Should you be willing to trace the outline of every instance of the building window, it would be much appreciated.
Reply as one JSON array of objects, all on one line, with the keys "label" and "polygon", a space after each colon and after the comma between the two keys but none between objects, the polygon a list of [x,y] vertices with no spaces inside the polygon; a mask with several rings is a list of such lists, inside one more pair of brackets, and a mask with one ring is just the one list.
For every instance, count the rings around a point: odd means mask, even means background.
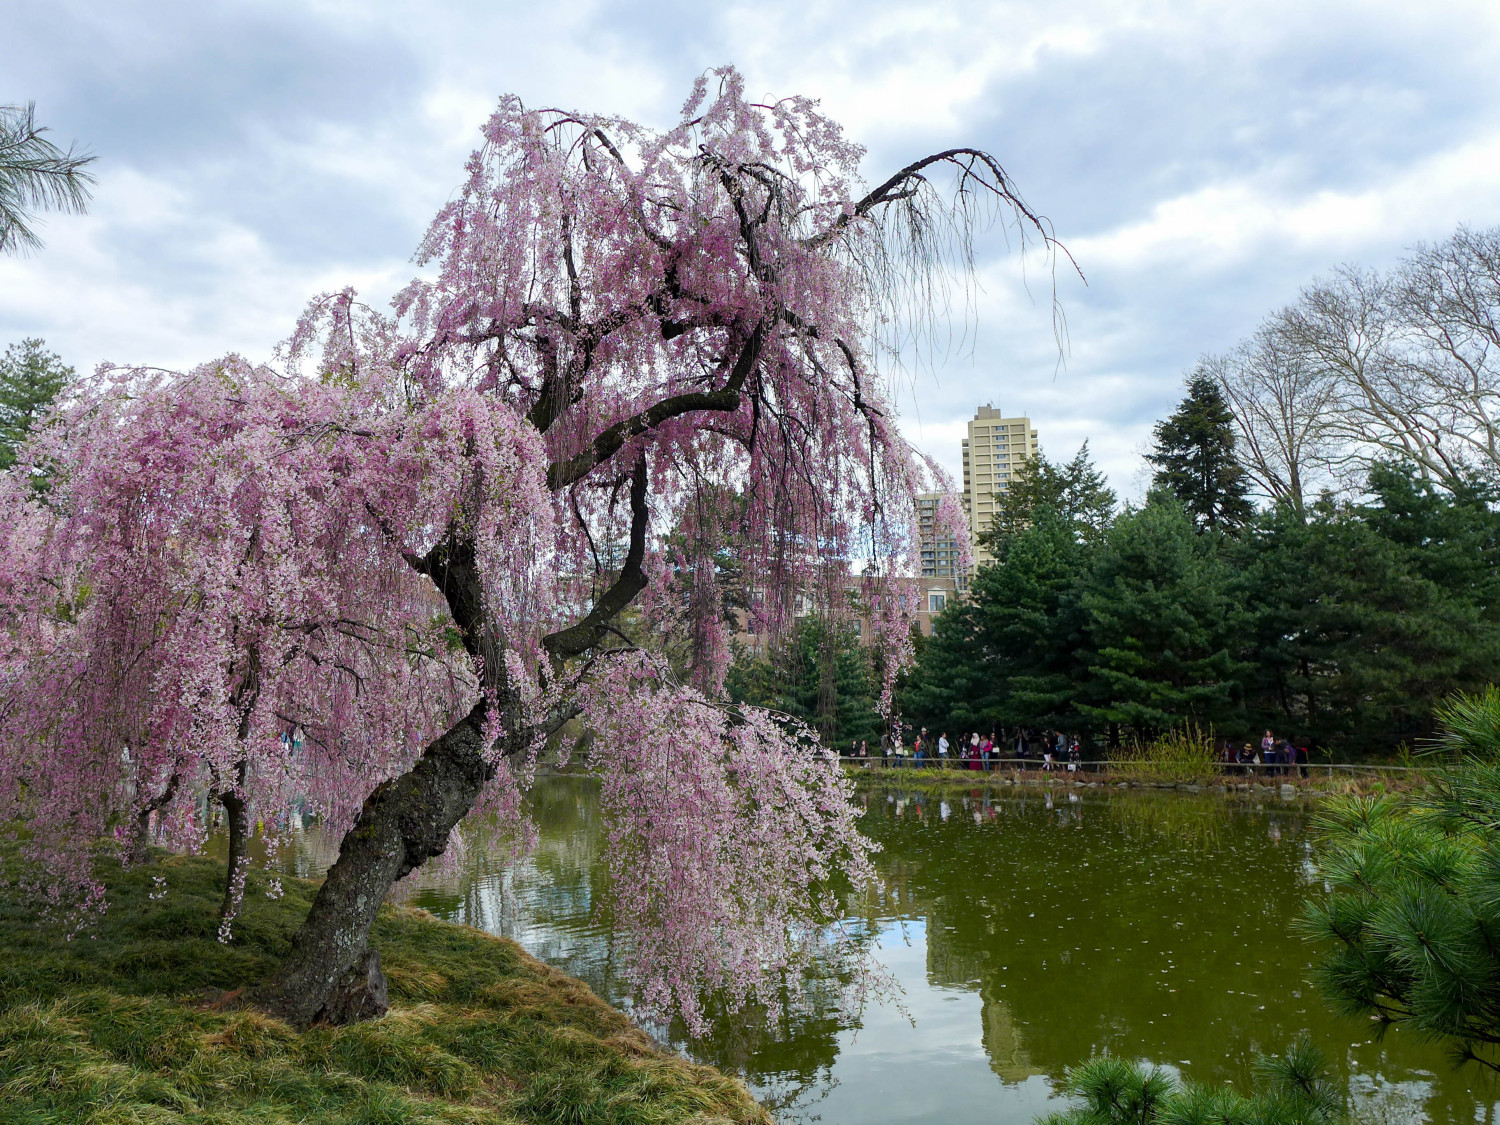
[{"label": "building window", "polygon": [[929,608],[929,612],[935,614],[943,611],[946,603],[946,594],[939,592],[932,592],[928,594]]}]

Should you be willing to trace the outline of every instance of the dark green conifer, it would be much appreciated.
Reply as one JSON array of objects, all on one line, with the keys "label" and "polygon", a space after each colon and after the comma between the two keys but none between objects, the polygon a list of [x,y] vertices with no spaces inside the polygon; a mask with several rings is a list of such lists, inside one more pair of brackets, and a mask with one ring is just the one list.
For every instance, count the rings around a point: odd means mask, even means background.
[{"label": "dark green conifer", "polygon": [[30,430],[45,413],[74,376],[74,369],[64,364],[58,355],[46,350],[42,339],[28,338],[7,348],[0,360],[0,470],[8,469],[15,462],[16,452]]},{"label": "dark green conifer", "polygon": [[1165,493],[1153,492],[1144,508],[1126,513],[1118,519],[1082,587],[1081,601],[1087,616],[1085,661],[1090,674],[1079,700],[1080,710],[1100,725],[1115,726],[1148,738],[1188,722],[1217,727],[1233,716],[1238,693],[1236,681],[1245,668],[1235,655],[1241,614],[1232,594],[1229,575],[1214,544],[1195,534],[1186,512]]},{"label": "dark green conifer", "polygon": [[1104,476],[1093,464],[1086,440],[1073,458],[1065,464],[1054,463],[1040,455],[1024,460],[1006,491],[997,495],[997,510],[991,525],[978,537],[996,559],[1003,558],[1012,543],[1032,522],[1041,509],[1051,509],[1082,542],[1095,542],[1101,539],[1113,520],[1117,501]]},{"label": "dark green conifer", "polygon": [[1304,919],[1307,932],[1330,950],[1315,969],[1316,979],[1337,1010],[1445,1043],[1455,1060],[1500,1072],[1500,815],[1500,690],[1493,686],[1480,693],[1458,696],[1439,712],[1443,727],[1438,746],[1447,762],[1430,787],[1411,796],[1351,797],[1327,803],[1317,822],[1322,841],[1319,868],[1332,893],[1309,901]]},{"label": "dark green conifer", "polygon": [[1249,478],[1235,456],[1234,416],[1217,382],[1201,370],[1188,379],[1188,395],[1173,414],[1155,427],[1155,449],[1146,458],[1156,468],[1152,487],[1170,491],[1183,504],[1199,531],[1233,532],[1246,525],[1255,511],[1247,496]]}]

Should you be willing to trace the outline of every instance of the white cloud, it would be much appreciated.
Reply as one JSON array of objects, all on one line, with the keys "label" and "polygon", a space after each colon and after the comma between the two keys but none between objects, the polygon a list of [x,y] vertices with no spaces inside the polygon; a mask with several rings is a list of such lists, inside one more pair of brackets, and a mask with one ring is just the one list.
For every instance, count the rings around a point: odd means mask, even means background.
[{"label": "white cloud", "polygon": [[1386,265],[1410,242],[1443,237],[1457,222],[1500,223],[1500,6],[1486,0],[1417,5],[1390,0],[1226,4],[1213,0],[1086,0],[1082,4],[970,0],[941,5],[905,0],[623,4],[612,0],[411,5],[330,0],[229,10],[181,3],[92,5],[62,0],[22,11],[8,28],[0,101],[37,97],[48,122],[101,152],[99,190],[90,216],[52,220],[41,257],[0,260],[0,341],[37,334],[83,368],[103,358],[182,365],[233,350],[264,358],[312,293],[352,283],[379,300],[412,274],[408,258],[427,219],[461,181],[462,163],[500,92],[668,124],[698,71],[730,61],[742,66],[752,91],[812,94],[871,151],[869,172],[960,141],[996,151],[1078,257],[1090,286],[1059,277],[1072,343],[1061,372],[1050,319],[1050,280],[1032,259],[1029,292],[996,239],[984,242],[975,323],[955,326],[962,345],[901,385],[904,430],[956,473],[963,424],[981,401],[1031,415],[1050,456],[1068,456],[1085,437],[1122,492],[1136,491],[1137,450],[1180,393],[1180,375],[1202,352],[1225,349],[1313,275],[1347,259]]},{"label": "white cloud", "polygon": [[1500,134],[1499,130],[1452,149],[1439,152],[1360,190],[1317,189],[1293,194],[1279,184],[1274,174],[1205,185],[1189,193],[1159,202],[1146,219],[1075,241],[1070,248],[1088,267],[1140,271],[1168,268],[1195,274],[1211,274],[1251,262],[1268,247],[1321,254],[1332,264],[1342,255],[1372,246],[1398,246],[1448,230],[1464,220],[1486,224],[1500,220]]}]

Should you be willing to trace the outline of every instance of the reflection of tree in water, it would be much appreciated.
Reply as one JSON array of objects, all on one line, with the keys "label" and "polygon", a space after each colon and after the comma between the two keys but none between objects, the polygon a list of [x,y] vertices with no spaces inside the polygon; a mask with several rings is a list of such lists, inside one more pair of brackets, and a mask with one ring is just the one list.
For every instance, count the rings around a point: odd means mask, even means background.
[{"label": "reflection of tree in water", "polygon": [[[982,1015],[973,1030],[994,1073],[1008,1085],[1062,1073],[1097,1049],[1179,1065],[1197,1082],[1245,1081],[1255,1051],[1275,1049],[1305,1026],[1337,1056],[1339,1043],[1359,1035],[1344,1061],[1352,1098],[1366,1119],[1381,1123],[1472,1118],[1475,1097],[1435,1059],[1426,1065],[1409,1045],[1364,1045],[1367,1031],[1336,1020],[1303,980],[1311,953],[1286,929],[1310,886],[1303,809],[1271,799],[1264,807],[1179,793],[1076,791],[1060,785],[1051,791],[918,794],[867,790],[865,830],[886,847],[876,858],[882,885],[848,899],[848,915],[872,935],[908,918],[926,935],[926,977],[933,987],[978,993]],[[629,1005],[614,969],[614,940],[596,910],[607,889],[595,863],[600,836],[594,785],[585,778],[551,777],[531,795],[541,839],[533,854],[506,864],[483,843],[481,827],[469,826],[454,865],[413,887],[417,902],[442,915],[514,937],[536,955],[585,980],[615,1004]],[[716,1020],[710,1037],[689,1042],[678,1027],[652,1030],[693,1057],[744,1076],[780,1119],[812,1121],[839,1078],[840,1031],[863,1025],[859,1012],[846,1014],[843,981],[836,975],[797,984],[802,1005],[770,1028],[759,1011]],[[316,836],[309,832],[302,864],[318,863]]]},{"label": "reflection of tree in water", "polygon": [[1005,1082],[1013,1084],[1046,1072],[1033,1064],[1009,1005],[995,994],[997,990],[993,985],[984,983],[992,974],[986,971],[987,951],[964,948],[937,916],[929,915],[926,931],[926,961],[928,981],[937,986],[979,992],[981,1001],[981,1039],[991,1070]]},{"label": "reflection of tree in water", "polygon": [[1099,805],[1116,828],[1133,842],[1147,846],[1164,837],[1196,847],[1217,848],[1221,842],[1224,828],[1224,803],[1222,798],[1197,796],[1186,794],[1159,794],[1146,792],[1107,796]]},{"label": "reflection of tree in water", "polygon": [[615,974],[615,949],[606,915],[598,908],[604,897],[605,875],[597,863],[601,836],[594,780],[584,777],[545,776],[527,793],[526,808],[537,830],[533,846],[524,850],[492,820],[478,819],[462,824],[458,843],[447,862],[419,869],[402,884],[409,901],[447,919],[514,939],[535,956],[588,982],[599,994],[618,1004],[626,1000]]},{"label": "reflection of tree in water", "polygon": [[711,1007],[713,1033],[702,1039],[687,1039],[679,1025],[670,1029],[669,1039],[699,1061],[741,1077],[755,1088],[759,1099],[779,1121],[816,1121],[814,1107],[838,1085],[831,1072],[838,1053],[837,1035],[847,1026],[837,1013],[836,996],[833,1001],[771,1022],[765,1009],[752,1005],[733,1016]]},{"label": "reflection of tree in water", "polygon": [[[446,918],[515,939],[532,954],[588,982],[600,994],[619,1006],[629,1007],[628,989],[616,974],[616,945],[607,911],[608,883],[599,857],[602,835],[597,806],[597,785],[592,779],[561,775],[544,779],[528,794],[527,805],[538,831],[536,845],[520,856],[482,820],[463,825],[460,846],[448,864],[418,870],[403,886],[407,900]],[[783,1016],[772,1024],[763,1009],[752,1008],[730,1017],[719,1002],[712,1036],[693,1041],[681,1026],[649,1027],[653,1034],[696,1059],[745,1078],[780,1121],[817,1120],[812,1108],[837,1085],[830,1072],[838,1052],[838,1032],[858,1024],[858,1011],[851,1012],[851,958],[860,958],[873,940],[873,929],[850,927],[851,948],[838,953],[831,944],[815,975],[787,984],[781,996]]]},{"label": "reflection of tree in water", "polygon": [[1304,807],[1272,800],[1261,805],[1182,793],[1084,791],[1062,786],[997,795],[980,790],[946,794],[947,816],[935,795],[872,791],[864,827],[885,849],[876,859],[887,886],[856,908],[926,919],[927,975],[932,986],[978,991],[984,1006],[980,1033],[991,1068],[1007,1083],[1041,1072],[1054,1078],[1098,1050],[1182,1066],[1195,1081],[1248,1083],[1254,1054],[1276,1049],[1305,1027],[1333,1053],[1354,1034],[1362,1037],[1346,1062],[1353,1095],[1359,1075],[1389,1074],[1404,1079],[1433,1067],[1433,1086],[1369,1098],[1391,1121],[1401,1121],[1404,1096],[1436,1120],[1472,1113],[1473,1097],[1428,1051],[1410,1043],[1364,1044],[1364,1030],[1334,1016],[1307,981],[1312,953],[1290,928],[1310,885]]},{"label": "reflection of tree in water", "polygon": [[1263,829],[1271,840],[1279,842],[1284,831],[1300,838],[1304,829],[1304,813],[1301,804],[1284,802],[1268,805],[1243,803],[1215,795],[1200,795],[1185,793],[1164,794],[1148,792],[1115,792],[1092,798],[1089,803],[1105,810],[1113,824],[1126,836],[1146,844],[1166,838],[1180,845],[1217,850],[1223,846],[1226,833],[1241,833]]},{"label": "reflection of tree in water", "polygon": [[854,922],[842,928],[845,942],[825,941],[811,971],[784,979],[778,999],[782,1013],[774,1020],[763,1006],[750,1004],[735,1014],[728,1013],[721,1002],[709,1001],[712,1031],[707,1037],[689,1040],[680,1024],[669,1029],[670,1040],[698,1060],[743,1077],[755,1090],[758,1098],[780,1122],[820,1120],[814,1109],[839,1084],[831,1072],[839,1050],[838,1037],[842,1031],[860,1029],[865,1002],[885,996],[866,996],[863,990],[868,981],[859,971],[878,939],[878,928]]}]

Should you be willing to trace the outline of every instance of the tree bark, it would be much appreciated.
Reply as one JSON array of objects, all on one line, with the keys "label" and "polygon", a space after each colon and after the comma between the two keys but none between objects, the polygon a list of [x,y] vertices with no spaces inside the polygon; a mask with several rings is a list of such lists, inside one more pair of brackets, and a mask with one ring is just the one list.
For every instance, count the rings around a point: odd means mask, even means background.
[{"label": "tree bark", "polygon": [[143,804],[137,813],[129,853],[132,864],[143,864],[150,861],[150,819],[153,814],[169,803],[173,798],[180,783],[180,774],[173,771],[163,792],[158,796]]},{"label": "tree bark", "polygon": [[[466,816],[497,770],[485,733],[490,705],[498,706],[505,721],[507,755],[530,743],[529,734],[506,679],[504,649],[498,630],[487,619],[474,542],[453,532],[424,556],[406,554],[407,563],[431,580],[445,599],[468,652],[479,659],[486,698],[429,746],[409,772],[375,788],[340,845],[340,851],[276,975],[257,993],[258,1004],[296,1025],[348,1022],[381,1014],[385,1009],[385,981],[368,937],[379,908],[395,882],[445,849],[452,829]],[[555,669],[598,644],[612,621],[648,584],[642,565],[649,528],[648,465],[642,452],[631,469],[629,497],[632,515],[630,545],[622,571],[581,621],[543,637],[543,646]],[[691,409],[734,409],[740,400],[738,390],[758,357],[765,333],[759,323],[735,363],[722,401],[709,396],[675,396],[633,420],[613,426],[567,466],[554,465],[548,478],[582,479],[598,460],[613,455],[625,441]]]},{"label": "tree bark", "polygon": [[384,1011],[384,981],[375,951],[369,946],[369,933],[380,905],[396,881],[444,849],[452,829],[468,812],[497,769],[484,757],[486,704],[480,703],[451,729],[429,745],[409,772],[380,786],[368,797],[354,826],[342,839],[339,856],[318,892],[305,923],[294,937],[292,949],[258,999],[266,1009],[300,1027],[318,1022],[341,1023],[377,1015]]},{"label": "tree bark", "polygon": [[[243,879],[248,860],[247,850],[249,830],[247,805],[242,795],[231,787],[216,794],[225,811],[228,830],[228,855],[225,891],[219,914],[221,925],[229,923],[238,912],[243,895]],[[241,765],[240,772],[242,778],[244,769]]]}]

